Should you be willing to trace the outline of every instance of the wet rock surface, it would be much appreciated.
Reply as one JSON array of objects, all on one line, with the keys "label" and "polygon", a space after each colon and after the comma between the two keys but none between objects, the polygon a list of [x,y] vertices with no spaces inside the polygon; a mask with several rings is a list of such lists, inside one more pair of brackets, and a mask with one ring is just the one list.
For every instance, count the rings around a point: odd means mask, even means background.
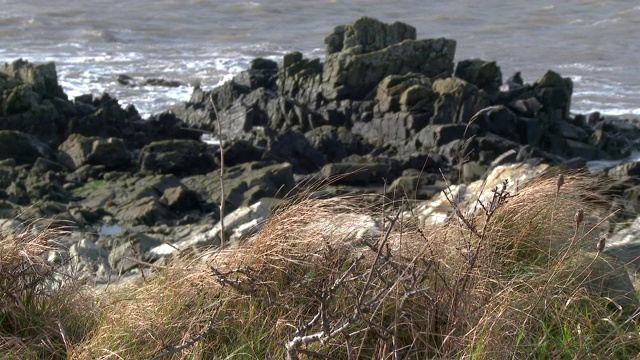
[{"label": "wet rock surface", "polygon": [[[142,261],[155,261],[182,248],[215,245],[222,239],[237,241],[268,214],[276,198],[289,197],[314,181],[331,180],[337,186],[321,196],[386,191],[388,196],[404,196],[425,200],[416,216],[442,220],[452,213],[439,196],[446,183],[455,185],[459,194],[474,194],[477,179],[501,179],[511,167],[535,173],[554,165],[584,166],[618,182],[611,192],[620,198],[618,205],[630,215],[640,209],[637,153],[640,149],[640,126],[634,121],[604,117],[599,114],[571,115],[572,80],[550,70],[532,84],[525,84],[518,73],[505,80],[497,62],[471,58],[454,63],[456,43],[453,39],[417,39],[414,27],[401,23],[386,24],[371,18],[360,18],[353,23],[336,27],[325,39],[326,59],[306,59],[300,52],[287,53],[280,62],[259,58],[252,61],[249,68],[210,92],[196,87],[189,101],[143,121],[134,106],[122,107],[107,94],[97,97],[83,95],[70,100],[59,85],[54,63],[35,65],[21,59],[0,67],[0,217],[7,219],[57,218],[78,230],[64,247],[78,269],[84,269],[97,281],[136,270],[135,261],[126,260],[136,256]],[[118,80],[126,85],[175,86],[167,81],[140,82],[122,75]],[[222,139],[207,143],[200,140],[203,133],[222,134]],[[224,235],[218,225],[222,207],[229,220]]]}]

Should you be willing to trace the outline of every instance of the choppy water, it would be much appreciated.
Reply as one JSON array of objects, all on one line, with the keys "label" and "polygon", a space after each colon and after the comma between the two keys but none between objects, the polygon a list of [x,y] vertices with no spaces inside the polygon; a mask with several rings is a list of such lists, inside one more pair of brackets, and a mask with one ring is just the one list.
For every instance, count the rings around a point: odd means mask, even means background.
[{"label": "choppy water", "polygon": [[[535,1],[513,0],[436,0],[426,1],[404,0],[320,0],[308,1],[274,0],[250,1],[162,0],[94,0],[88,1],[36,0],[0,0],[0,61],[9,62],[21,57],[35,62],[56,61],[63,88],[72,96],[87,93],[109,92],[125,103],[132,103],[144,114],[162,111],[174,103],[187,100],[195,83],[210,88],[246,67],[251,59],[258,56],[280,59],[283,53],[298,50],[310,57],[322,57],[323,39],[336,25],[348,23],[365,14],[387,22],[402,21],[416,26],[419,38],[446,37],[458,40],[456,60],[478,57],[498,61],[505,77],[516,71],[522,71],[525,81],[533,82],[550,68],[574,79],[573,111],[584,113],[596,110],[613,115],[640,115],[640,72],[638,66],[640,46],[640,3],[636,0],[601,1],[595,0]],[[155,87],[129,88],[117,84],[115,78],[118,74],[179,80],[188,85],[172,89]]]}]

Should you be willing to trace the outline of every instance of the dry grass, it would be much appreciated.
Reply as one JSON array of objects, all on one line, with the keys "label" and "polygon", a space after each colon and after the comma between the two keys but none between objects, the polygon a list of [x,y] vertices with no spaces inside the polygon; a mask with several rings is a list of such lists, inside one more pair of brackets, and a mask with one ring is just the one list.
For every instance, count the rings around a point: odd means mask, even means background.
[{"label": "dry grass", "polygon": [[46,255],[49,250],[56,248],[56,239],[66,234],[63,229],[36,231],[29,226],[24,226],[22,230],[14,234],[5,234],[0,236],[0,353],[10,358],[64,358],[73,353],[74,344],[80,343],[87,330],[92,326],[92,320],[95,314],[92,299],[80,283],[62,281],[59,267],[46,261]]},{"label": "dry grass", "polygon": [[277,210],[258,234],[236,246],[183,258],[165,268],[156,268],[150,281],[121,287],[99,295],[97,321],[83,337],[72,337],[72,352],[62,347],[59,352],[73,358],[129,359],[134,358],[215,359],[232,358],[416,359],[435,358],[624,358],[634,356],[640,349],[640,340],[634,319],[629,320],[637,302],[633,293],[606,291],[600,284],[615,278],[621,267],[595,249],[602,226],[609,218],[593,179],[576,174],[566,174],[559,192],[556,177],[549,175],[519,189],[496,189],[485,203],[455,204],[458,213],[442,226],[425,229],[405,219],[403,210],[385,213],[359,198],[305,199]]}]

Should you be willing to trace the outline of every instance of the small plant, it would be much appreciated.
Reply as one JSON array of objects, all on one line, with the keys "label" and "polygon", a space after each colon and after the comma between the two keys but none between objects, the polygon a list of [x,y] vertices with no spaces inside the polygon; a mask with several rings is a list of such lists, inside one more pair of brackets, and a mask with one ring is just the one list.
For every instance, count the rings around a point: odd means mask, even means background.
[{"label": "small plant", "polygon": [[66,276],[61,267],[46,261],[46,254],[57,246],[56,240],[67,233],[62,229],[47,229],[43,231],[35,231],[28,225],[16,233],[0,235],[0,353],[9,354],[15,358],[66,358],[73,355],[75,346],[79,343],[94,324],[94,313],[93,302],[80,284],[69,281],[61,281],[58,276]]}]

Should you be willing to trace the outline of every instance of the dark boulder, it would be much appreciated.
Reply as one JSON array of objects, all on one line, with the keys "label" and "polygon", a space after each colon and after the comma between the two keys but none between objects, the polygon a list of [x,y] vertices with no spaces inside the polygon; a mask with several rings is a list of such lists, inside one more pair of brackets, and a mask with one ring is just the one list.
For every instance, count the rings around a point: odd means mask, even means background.
[{"label": "dark boulder", "polygon": [[326,125],[314,129],[304,134],[312,147],[322,154],[326,162],[338,162],[347,156],[353,154],[363,155],[372,150],[372,147],[364,143],[362,138],[343,127],[336,128],[332,126]]},{"label": "dark boulder", "polygon": [[439,95],[434,104],[434,115],[430,122],[434,124],[453,123],[466,123],[480,110],[491,104],[487,94],[476,86],[458,78],[450,77],[449,78],[439,79],[433,82],[433,91]]},{"label": "dark boulder", "polygon": [[84,165],[103,165],[105,170],[121,170],[129,168],[132,164],[132,157],[123,140],[116,138],[87,137],[78,134],[72,134],[59,146],[58,160],[74,170]]},{"label": "dark boulder", "polygon": [[412,26],[399,22],[395,22],[388,25],[379,21],[379,20],[367,17],[363,17],[350,24],[338,26],[324,39],[327,55],[340,52],[356,54],[361,54],[381,50],[387,47],[401,42],[405,40],[416,40],[416,29]]},{"label": "dark boulder", "polygon": [[573,81],[569,78],[563,78],[556,72],[549,70],[534,84],[533,91],[536,97],[544,107],[544,111],[551,115],[553,119],[563,119],[569,117],[570,106],[573,87]]},{"label": "dark boulder", "polygon": [[389,172],[389,168],[386,164],[380,163],[331,163],[324,166],[320,172],[323,178],[335,184],[340,184],[360,186],[369,185],[382,184],[391,177]]},{"label": "dark boulder", "polygon": [[33,164],[39,157],[50,158],[52,157],[51,150],[34,136],[17,131],[0,130],[0,160],[13,158],[17,164]]},{"label": "dark boulder", "polygon": [[470,60],[464,60],[459,62],[455,71],[454,76],[464,80],[490,93],[494,93],[498,91],[502,83],[502,74],[500,68],[495,61],[486,61],[478,59],[472,59]]},{"label": "dark boulder", "polygon": [[183,184],[176,187],[167,188],[160,199],[160,203],[168,207],[173,211],[179,214],[199,207],[200,201],[198,194],[192,190],[188,189]]},{"label": "dark boulder", "polygon": [[206,144],[193,140],[166,140],[152,143],[142,148],[139,157],[139,164],[141,172],[182,175],[203,174],[212,171],[218,167],[215,157],[213,153]]},{"label": "dark boulder", "polygon": [[455,41],[442,38],[440,39],[416,40],[409,40],[389,46],[381,50],[360,54],[353,54],[349,52],[340,52],[329,55],[324,64],[321,88],[323,97],[328,100],[351,99],[358,100],[364,98],[372,92],[380,81],[390,75],[402,75],[412,72],[421,73],[430,78],[444,78],[450,76],[453,71],[453,59],[456,45]]}]

